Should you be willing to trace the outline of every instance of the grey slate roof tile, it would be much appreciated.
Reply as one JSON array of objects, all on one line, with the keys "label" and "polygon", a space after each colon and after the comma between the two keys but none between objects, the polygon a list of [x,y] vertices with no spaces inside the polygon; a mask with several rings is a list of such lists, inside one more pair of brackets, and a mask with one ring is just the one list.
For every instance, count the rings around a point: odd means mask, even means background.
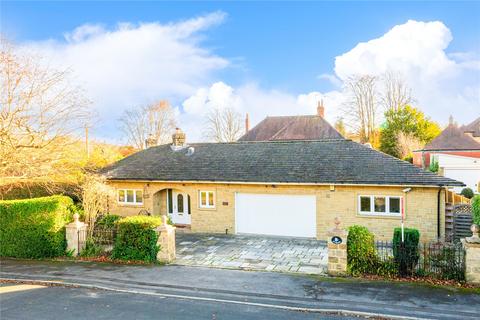
[{"label": "grey slate roof tile", "polygon": [[312,183],[357,184],[414,185],[440,185],[461,186],[463,183],[427,172],[410,164],[349,140],[342,139],[331,140],[304,141],[209,143],[196,143],[189,145],[196,151],[191,155],[187,155],[187,148],[174,152],[168,144],[146,149],[121,160],[101,172],[109,179],[116,180],[198,181],[280,183]]}]

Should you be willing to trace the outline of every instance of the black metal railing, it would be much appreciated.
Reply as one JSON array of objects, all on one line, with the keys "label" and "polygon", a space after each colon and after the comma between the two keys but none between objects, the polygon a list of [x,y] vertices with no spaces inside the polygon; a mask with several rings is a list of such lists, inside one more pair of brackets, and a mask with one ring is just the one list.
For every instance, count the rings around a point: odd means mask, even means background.
[{"label": "black metal railing", "polygon": [[421,277],[432,277],[442,279],[449,279],[462,281],[465,277],[465,252],[461,243],[448,243],[440,242],[422,243],[417,246],[408,245],[404,243],[393,244],[392,242],[384,241],[376,241],[376,251],[379,261],[384,264],[388,264],[397,276],[410,277],[410,276]]},{"label": "black metal railing", "polygon": [[117,230],[116,228],[94,228],[93,232],[92,233],[92,239],[96,245],[107,246],[113,245],[115,241]]}]

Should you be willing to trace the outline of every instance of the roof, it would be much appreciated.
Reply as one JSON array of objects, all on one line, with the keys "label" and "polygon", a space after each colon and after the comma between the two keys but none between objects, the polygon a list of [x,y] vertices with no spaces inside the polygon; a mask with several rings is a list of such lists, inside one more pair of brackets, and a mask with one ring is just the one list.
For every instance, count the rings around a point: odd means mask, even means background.
[{"label": "roof", "polygon": [[102,171],[109,180],[176,181],[207,182],[272,183],[335,184],[414,185],[439,185],[462,186],[463,183],[428,172],[416,167],[409,163],[374,150],[349,140],[339,139],[337,140],[306,141],[262,142],[204,143],[196,143],[189,146],[194,148],[193,154],[187,156],[188,148],[184,148],[178,151],[173,151],[170,145],[157,146],[139,152],[121,160]]},{"label": "roof", "polygon": [[469,136],[464,133],[464,128],[459,128],[454,124],[450,124],[442,133],[423,148],[423,150],[480,150],[480,143],[473,138]]},{"label": "roof", "polygon": [[460,129],[464,132],[470,132],[476,137],[480,137],[480,117],[478,117],[478,118],[469,124],[461,127]]},{"label": "roof", "polygon": [[301,116],[283,116],[267,117],[238,140],[241,141],[272,141],[295,140],[311,140],[334,139],[341,139],[344,137],[322,117],[317,115],[303,115]]}]

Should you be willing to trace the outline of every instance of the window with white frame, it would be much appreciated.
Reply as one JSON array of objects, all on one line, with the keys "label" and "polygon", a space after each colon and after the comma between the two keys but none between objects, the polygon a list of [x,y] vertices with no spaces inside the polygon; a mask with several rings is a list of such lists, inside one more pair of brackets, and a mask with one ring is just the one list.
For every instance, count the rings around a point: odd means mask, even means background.
[{"label": "window with white frame", "polygon": [[359,214],[368,215],[375,215],[396,216],[400,216],[401,214],[402,197],[396,196],[365,195],[360,195],[358,201],[358,208]]},{"label": "window with white frame", "polygon": [[215,208],[215,196],[214,191],[200,191],[199,194],[199,200],[200,208]]},{"label": "window with white frame", "polygon": [[119,204],[128,204],[139,205],[143,204],[143,190],[129,189],[119,189],[118,192],[118,197],[117,199]]}]

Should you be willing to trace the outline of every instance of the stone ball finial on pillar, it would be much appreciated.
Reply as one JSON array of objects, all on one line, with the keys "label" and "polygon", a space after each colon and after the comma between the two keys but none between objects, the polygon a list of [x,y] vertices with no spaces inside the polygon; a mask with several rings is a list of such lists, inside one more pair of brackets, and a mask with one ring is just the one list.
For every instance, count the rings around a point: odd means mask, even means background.
[{"label": "stone ball finial on pillar", "polygon": [[338,216],[337,217],[336,216],[334,220],[335,228],[335,229],[339,230],[339,226],[341,222]]},{"label": "stone ball finial on pillar", "polygon": [[472,224],[470,229],[472,232],[472,236],[470,237],[466,237],[466,241],[469,243],[473,243],[480,244],[480,238],[479,236],[480,226],[476,225],[477,224]]}]

